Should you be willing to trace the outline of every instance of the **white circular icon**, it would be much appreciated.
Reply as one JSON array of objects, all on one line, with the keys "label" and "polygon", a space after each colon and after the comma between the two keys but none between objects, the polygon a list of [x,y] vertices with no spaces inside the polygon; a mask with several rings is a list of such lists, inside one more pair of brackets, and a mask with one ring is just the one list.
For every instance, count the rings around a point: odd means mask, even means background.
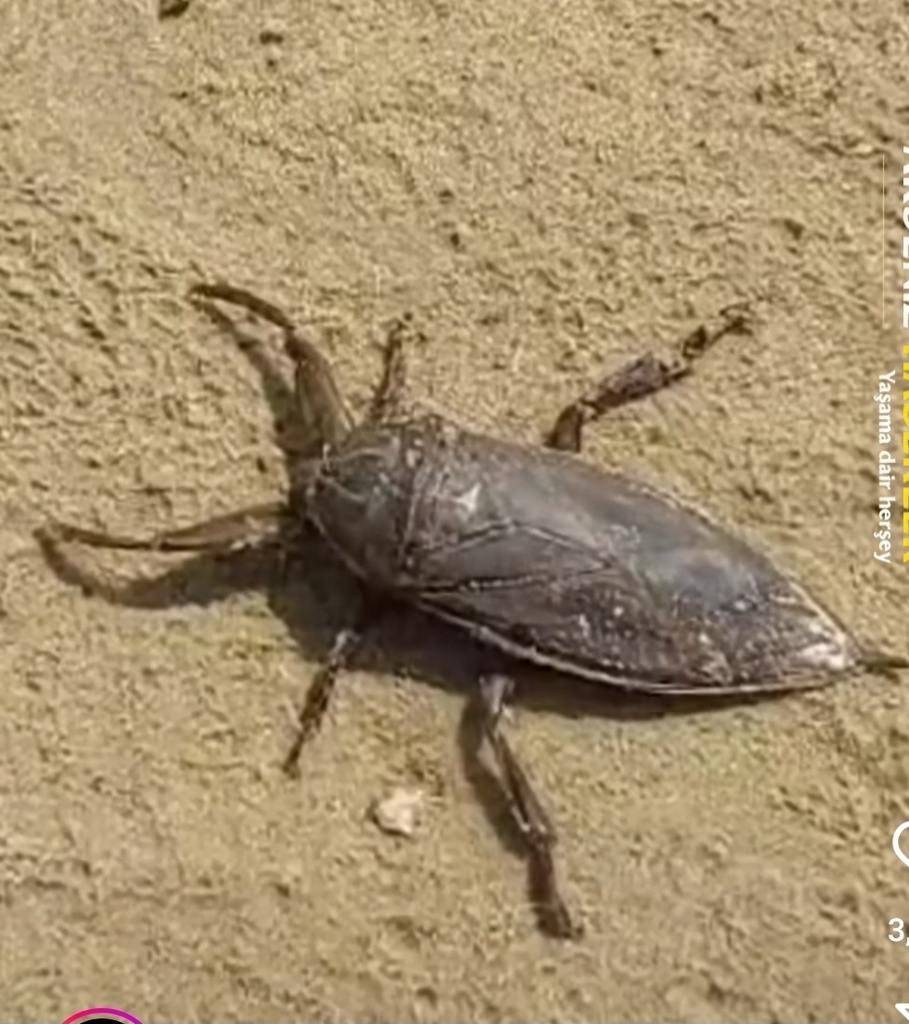
[{"label": "white circular icon", "polygon": [[906,821],[897,827],[894,833],[892,842],[893,850],[899,860],[909,868],[909,857],[900,849],[899,841],[902,834],[909,829],[909,821]]}]

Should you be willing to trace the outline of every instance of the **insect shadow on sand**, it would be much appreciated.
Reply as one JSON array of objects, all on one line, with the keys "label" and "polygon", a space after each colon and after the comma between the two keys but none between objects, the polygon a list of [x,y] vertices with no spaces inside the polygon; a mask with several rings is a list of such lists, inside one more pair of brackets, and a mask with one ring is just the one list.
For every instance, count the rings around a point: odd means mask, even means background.
[{"label": "insect shadow on sand", "polygon": [[[581,935],[558,892],[552,853],[556,835],[525,771],[498,727],[514,676],[520,677],[522,706],[561,714],[629,720],[704,710],[783,695],[791,687],[717,685],[712,693],[697,693],[702,679],[673,693],[663,682],[646,692],[603,685],[594,672],[590,680],[527,661],[530,651],[502,649],[413,606],[415,592],[366,588],[325,540],[324,523],[319,530],[300,510],[312,502],[313,476],[349,499],[345,483],[318,469],[323,451],[334,449],[341,474],[356,458],[374,458],[382,436],[377,432],[400,397],[397,386],[403,337],[414,335],[410,321],[396,321],[389,333],[383,378],[359,436],[354,431],[324,359],[276,307],[229,285],[196,286],[192,299],[232,338],[258,372],[275,424],[275,439],[284,456],[289,484],[289,498],[142,541],[54,523],[35,531],[49,563],[61,578],[111,603],[145,609],[212,604],[244,589],[262,590],[307,659],[320,664],[303,702],[299,729],[283,765],[290,775],[297,770],[301,747],[319,728],[337,675],[353,661],[363,670],[403,675],[468,694],[457,735],[468,781],[506,848],[527,859],[530,897],[542,931],[564,939]],[[649,355],[636,360],[564,410],[547,439],[548,447],[579,451],[582,426],[623,402],[646,396],[687,374],[690,361],[725,332],[743,328],[742,318],[733,314],[712,334],[701,328],[685,341],[678,364],[667,364]],[[156,577],[116,583],[71,554],[68,541],[99,547],[184,552],[185,561]],[[286,349],[296,363],[295,388],[291,388],[271,346],[241,327],[210,300],[228,301],[283,329]],[[395,439],[414,430],[417,447],[403,450],[403,461],[412,468],[419,461],[409,457],[450,428],[427,422],[412,427],[406,418],[386,432]],[[583,472],[549,457],[538,464],[589,483]],[[777,578],[762,560],[753,571],[776,584]],[[506,450],[477,438],[481,454]],[[492,748],[495,771],[482,756],[485,742]],[[468,544],[488,538],[487,528],[468,536]],[[647,636],[650,614],[644,610],[639,624]],[[905,664],[882,655],[881,667]],[[710,662],[703,671],[708,684],[716,663]],[[368,552],[381,562],[393,552]],[[413,515],[413,504],[392,510]],[[612,476],[610,484],[621,492],[622,481]],[[415,595],[434,594],[429,583]],[[746,558],[736,546],[729,558]],[[587,615],[574,616],[588,629]],[[458,494],[455,505],[474,493]],[[343,438],[355,437],[346,450]],[[526,566],[532,580],[536,565]],[[368,631],[370,644],[359,642]]]}]

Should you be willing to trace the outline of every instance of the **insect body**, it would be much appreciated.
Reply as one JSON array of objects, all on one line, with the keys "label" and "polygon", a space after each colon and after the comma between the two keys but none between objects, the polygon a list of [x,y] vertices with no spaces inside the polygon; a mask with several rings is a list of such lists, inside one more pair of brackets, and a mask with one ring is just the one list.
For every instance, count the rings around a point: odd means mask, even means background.
[{"label": "insect body", "polygon": [[593,680],[639,690],[672,693],[746,692],[795,686],[858,664],[863,656],[856,644],[806,593],[779,574],[767,559],[695,512],[650,489],[614,474],[605,474],[562,452],[527,448],[461,430],[434,416],[357,435],[321,464],[305,503],[320,532],[355,573],[370,585],[397,594],[512,654]]},{"label": "insect body", "polygon": [[[320,726],[337,674],[349,663],[384,596],[418,606],[506,654],[602,684],[655,693],[734,694],[818,686],[854,669],[891,671],[907,661],[867,651],[809,595],[743,542],[670,497],[618,475],[603,473],[578,460],[583,426],[621,404],[647,396],[687,375],[696,356],[726,333],[746,329],[743,311],[729,309],[712,329],[701,327],[684,340],[673,362],[645,355],[610,375],[561,413],[543,448],[528,448],[468,432],[436,416],[408,417],[403,408],[405,322],[398,322],[389,333],[383,378],[364,422],[355,426],[323,357],[278,308],[247,292],[222,283],[194,287],[195,299],[237,304],[284,329],[285,348],[295,364],[299,413],[321,444],[321,456],[296,462],[288,499],[147,539],[120,537],[59,523],[48,524],[38,534],[46,547],[73,540],[96,546],[167,550],[215,549],[260,542],[290,543],[302,520],[312,524],[362,584],[362,603],[315,676],[300,715],[300,729],[284,765],[294,771],[303,744]],[[501,713],[514,683],[498,672],[480,679],[483,726],[512,815],[527,841],[538,917],[546,931],[564,938],[579,933],[557,889],[552,852],[556,834],[528,777],[500,728]]]}]

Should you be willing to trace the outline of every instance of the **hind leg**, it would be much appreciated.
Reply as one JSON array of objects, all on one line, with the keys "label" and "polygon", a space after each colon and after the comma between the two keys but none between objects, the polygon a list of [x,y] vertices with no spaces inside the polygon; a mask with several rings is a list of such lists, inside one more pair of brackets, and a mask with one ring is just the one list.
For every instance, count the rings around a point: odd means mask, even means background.
[{"label": "hind leg", "polygon": [[574,939],[581,936],[583,930],[574,923],[558,888],[553,852],[557,839],[555,830],[525,771],[502,732],[500,724],[506,701],[513,687],[512,681],[503,675],[490,675],[480,680],[484,735],[492,750],[499,778],[513,819],[528,845],[531,894],[541,929],[552,937],[563,939]]},{"label": "hind leg", "polygon": [[699,326],[677,346],[677,350],[669,360],[662,359],[650,352],[631,361],[608,375],[598,384],[562,411],[545,440],[546,446],[573,452],[581,451],[583,429],[585,425],[598,419],[610,410],[651,395],[669,386],[691,373],[694,362],[709,348],[727,333],[745,333],[748,329],[748,311],[746,305],[735,305],[724,309],[712,323]]}]

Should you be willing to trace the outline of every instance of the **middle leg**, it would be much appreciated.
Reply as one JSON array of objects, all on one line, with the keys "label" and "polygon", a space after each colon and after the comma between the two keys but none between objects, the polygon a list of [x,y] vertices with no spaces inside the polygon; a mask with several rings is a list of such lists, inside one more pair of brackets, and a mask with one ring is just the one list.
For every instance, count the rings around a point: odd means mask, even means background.
[{"label": "middle leg", "polygon": [[355,614],[350,624],[339,631],[325,660],[318,669],[308,689],[298,716],[295,736],[282,765],[284,772],[291,777],[299,777],[299,762],[303,747],[317,734],[328,710],[338,677],[351,663],[361,649],[367,633],[380,617],[381,609],[377,599],[370,594],[360,593]]},{"label": "middle leg", "polygon": [[406,383],[406,347],[410,342],[425,342],[425,336],[413,326],[413,319],[411,313],[407,313],[401,318],[393,321],[388,331],[383,352],[383,374],[374,394],[365,422],[373,424],[394,419],[403,412]]}]

